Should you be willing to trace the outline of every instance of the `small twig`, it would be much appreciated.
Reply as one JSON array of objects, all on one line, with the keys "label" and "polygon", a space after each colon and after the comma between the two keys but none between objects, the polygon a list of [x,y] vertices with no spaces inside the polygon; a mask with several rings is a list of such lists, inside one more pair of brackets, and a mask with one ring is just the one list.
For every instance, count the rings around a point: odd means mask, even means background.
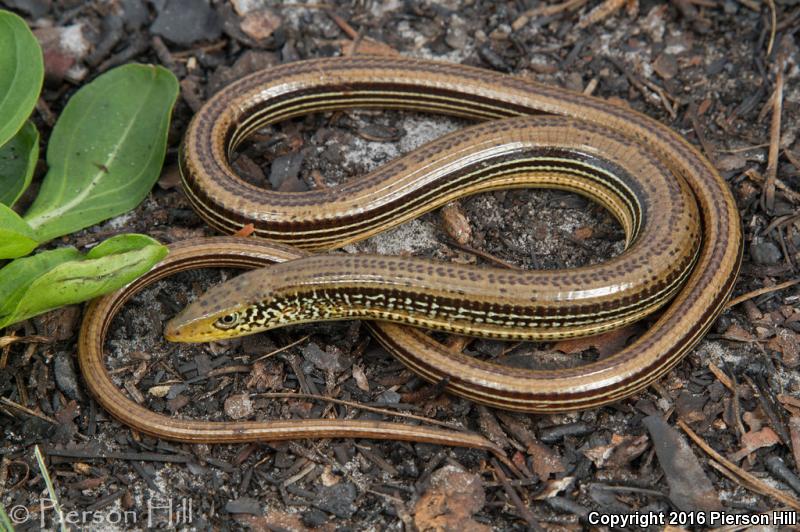
[{"label": "small twig", "polygon": [[[778,230],[777,233],[779,242],[784,259],[784,263],[786,264],[788,268],[794,269],[794,262],[792,258],[792,253],[789,252],[785,237],[783,231]],[[788,237],[788,230],[787,235]]]},{"label": "small twig", "polygon": [[772,231],[778,228],[782,229],[790,225],[796,220],[800,219],[800,213],[795,214],[791,214],[775,218],[763,231],[762,234],[768,234]]},{"label": "small twig", "polygon": [[295,483],[303,478],[313,471],[318,465],[313,462],[308,462],[299,472],[291,476],[282,482],[282,486],[287,487]]},{"label": "small twig", "polygon": [[725,306],[725,308],[730,308],[743,302],[767,293],[769,293],[790,287],[800,283],[800,279],[794,279],[769,287],[763,287],[741,295],[729,301]]},{"label": "small twig", "polygon": [[794,27],[800,17],[800,8],[796,8],[791,12],[782,16],[782,20],[777,24],[776,29],[779,32],[791,27]]},{"label": "small twig", "polygon": [[29,415],[43,420],[51,424],[57,425],[58,423],[55,419],[30,409],[9,399],[4,397],[0,397],[0,403]]},{"label": "small twig", "polygon": [[580,19],[577,25],[578,29],[584,29],[588,27],[604,20],[618,11],[625,4],[627,0],[605,0],[605,1],[593,8],[584,16]]},{"label": "small twig", "polygon": [[598,78],[594,77],[587,84],[583,91],[583,94],[589,96],[593,94],[596,89],[599,82],[598,83]]},{"label": "small twig", "polygon": [[[780,179],[776,177],[774,180],[776,187],[784,193],[788,199],[795,203],[800,203],[800,193],[796,192]],[[753,181],[757,183],[764,183],[765,178],[752,167],[743,173]]]},{"label": "small twig", "polygon": [[583,6],[588,0],[569,0],[560,4],[547,5],[533,9],[526,13],[531,13],[534,15],[551,16],[569,10],[576,10]]},{"label": "small twig", "polygon": [[797,511],[800,511],[800,501],[780,490],[769,485],[731,462],[717,452],[688,426],[684,421],[679,419],[676,424],[712,459],[709,463],[716,468],[714,464],[720,468],[719,471],[727,475],[730,474],[735,481],[754,492],[767,496],[772,497]]},{"label": "small twig", "polygon": [[49,497],[52,505],[58,516],[59,522],[59,527],[62,532],[67,532],[68,529],[66,525],[63,512],[58,501],[54,486],[46,466],[44,457],[38,445],[35,445],[35,454],[41,474],[45,482]]},{"label": "small twig", "polygon": [[94,69],[100,73],[104,72],[113,67],[126,62],[132,58],[142,53],[149,48],[150,44],[148,40],[139,34],[135,34],[129,45],[124,49],[117,53],[111,56]]},{"label": "small twig", "polygon": [[40,97],[37,101],[36,108],[39,113],[41,117],[48,126],[52,128],[55,123],[56,119],[55,115],[43,97]]},{"label": "small twig", "polygon": [[0,348],[3,348],[14,343],[20,342],[25,343],[52,343],[53,339],[49,337],[36,335],[34,336],[4,336],[0,337]]},{"label": "small twig", "polygon": [[792,488],[796,493],[800,493],[800,478],[788,468],[781,458],[775,455],[771,455],[766,458],[765,463],[768,471]]},{"label": "small twig", "polygon": [[777,21],[776,8],[774,0],[767,0],[768,8],[769,6],[770,12],[771,22],[770,35],[767,48],[767,56],[769,56],[772,52],[773,47],[776,35],[777,27]]},{"label": "small twig", "polygon": [[507,496],[516,508],[519,515],[524,519],[528,526],[529,530],[539,531],[543,530],[538,525],[533,514],[527,506],[521,500],[515,490],[510,484],[508,479],[497,460],[492,459],[492,464],[496,474]]},{"label": "small twig", "polygon": [[653,95],[648,92],[648,87],[631,71],[619,60],[611,56],[606,56],[606,59],[610,61],[619,71],[623,73],[628,80],[642,95],[646,102],[656,103],[656,101],[661,102],[670,114],[672,116],[674,116],[674,110],[669,106],[667,101],[658,94]]},{"label": "small twig", "polygon": [[352,43],[348,49],[344,51],[345,55],[356,55],[358,52],[358,48],[364,40],[365,32],[363,28],[359,30],[355,38],[351,38]]},{"label": "small twig", "polygon": [[254,394],[259,397],[281,399],[319,400],[381,414],[388,416],[402,417],[419,421],[439,426],[456,431],[464,432],[463,428],[430,418],[371,406],[361,403],[314,394],[283,392],[266,392],[264,393]]},{"label": "small twig", "polygon": [[718,150],[724,153],[738,153],[764,148],[769,146],[769,143],[765,143],[756,145],[737,148],[725,149]]},{"label": "small twig", "polygon": [[[396,412],[369,406],[359,403],[324,396],[317,394],[275,392],[273,393],[267,393],[253,394],[259,397],[272,398],[289,398],[315,400],[320,400],[382,414],[390,416],[404,417],[417,420],[446,428],[457,434],[471,434],[462,428],[453,426],[433,419],[406,413]],[[516,475],[520,478],[524,478],[524,476],[517,466],[503,454],[502,450],[487,439],[486,440],[486,449],[493,454],[495,458],[505,465]]]},{"label": "small twig", "polygon": [[[732,408],[733,410],[732,414],[735,422],[735,428],[738,440],[741,446],[741,438],[746,432],[742,421],[740,399],[738,384],[735,375],[731,369],[729,373],[733,387]],[[725,363],[726,368],[730,367]]]},{"label": "small twig", "polygon": [[332,20],[350,39],[355,40],[358,38],[359,34],[347,21],[338,15],[331,9],[325,9],[325,12]]},{"label": "small twig", "polygon": [[468,253],[473,254],[503,267],[520,271],[526,270],[521,267],[505,261],[491,254],[472,247],[466,244],[461,244],[452,239],[448,239],[450,244]]},{"label": "small twig", "polygon": [[724,371],[711,362],[708,362],[708,368],[722,384],[732,392],[736,392],[735,387],[732,381]]},{"label": "small twig", "polygon": [[190,49],[173,52],[171,54],[174,59],[180,60],[184,60],[192,56],[195,56],[202,52],[207,53],[218,51],[224,48],[228,45],[228,41],[225,39],[198,47]]},{"label": "small twig", "polygon": [[235,373],[249,373],[253,370],[250,366],[246,365],[232,365],[211,370],[206,374],[201,377],[202,381],[206,379],[230,374]]},{"label": "small twig", "polygon": [[676,110],[678,102],[676,98],[670,94],[663,88],[653,81],[646,78],[642,78],[642,83],[656,93],[659,97],[663,105],[673,120],[677,118],[677,114]]},{"label": "small twig", "polygon": [[702,147],[705,154],[712,164],[716,164],[716,153],[706,138],[697,116],[697,106],[693,103],[691,103],[688,108],[687,112],[696,136]]},{"label": "small twig", "polygon": [[[210,391],[203,394],[199,396],[198,400],[203,401],[217,394],[222,391],[225,387],[229,386],[232,380],[230,377],[223,377],[220,381],[219,385],[215,388]],[[136,398],[132,393],[132,399],[136,401]],[[126,385],[126,390],[130,391]],[[134,388],[134,390],[139,391]]]},{"label": "small twig", "polygon": [[[29,364],[32,358],[37,350],[37,343],[28,343],[28,344],[23,355],[23,361],[25,365]],[[24,330],[25,332],[25,336],[31,337],[36,335],[36,329],[32,324],[31,320],[25,320],[23,323]],[[21,390],[20,398],[24,396],[24,386]],[[27,399],[23,402],[27,404]]]},{"label": "small twig", "polygon": [[[30,480],[30,467],[25,461],[8,461],[7,457],[4,457],[2,461],[0,461],[0,482],[0,496],[11,493]],[[7,479],[8,468],[12,465],[18,466],[23,469],[23,473],[18,474],[18,481],[11,486],[5,487],[5,483]]]},{"label": "small twig", "polygon": [[309,339],[311,335],[310,334],[300,338],[300,339],[285,346],[277,349],[258,358],[252,362],[257,362],[275,355],[280,353],[301,343]]},{"label": "small twig", "polygon": [[752,378],[746,374],[744,376],[754,391],[757,392],[757,398],[762,409],[766,416],[770,426],[784,444],[788,445],[790,441],[790,437],[784,421],[778,408],[778,401],[768,384],[766,378],[761,374],[755,374]]},{"label": "small twig", "polygon": [[58,449],[45,446],[44,452],[51,456],[63,457],[81,461],[108,460],[138,461],[149,462],[178,463],[187,463],[190,458],[188,454],[169,454],[150,452],[138,452],[134,453],[122,452],[107,452],[99,451],[92,446],[85,446],[87,447],[66,449]]},{"label": "small twig", "polygon": [[512,29],[516,31],[523,27],[533,18],[540,16],[552,16],[565,11],[576,10],[583,6],[589,0],[568,0],[560,4],[539,6],[528,10],[518,17],[512,24]]},{"label": "small twig", "polygon": [[773,113],[770,131],[770,143],[763,196],[763,204],[768,212],[772,212],[774,207],[774,197],[778,158],[780,145],[781,116],[783,97],[783,75],[784,65],[782,59],[778,65],[775,85],[775,89],[772,101],[772,109]]},{"label": "small twig", "polygon": [[155,52],[160,62],[171,71],[177,75],[179,74],[174,57],[162,39],[157,34],[151,38],[151,46]]},{"label": "small twig", "polygon": [[755,13],[759,13],[760,11],[760,3],[754,0],[739,0],[739,4],[740,3]]}]

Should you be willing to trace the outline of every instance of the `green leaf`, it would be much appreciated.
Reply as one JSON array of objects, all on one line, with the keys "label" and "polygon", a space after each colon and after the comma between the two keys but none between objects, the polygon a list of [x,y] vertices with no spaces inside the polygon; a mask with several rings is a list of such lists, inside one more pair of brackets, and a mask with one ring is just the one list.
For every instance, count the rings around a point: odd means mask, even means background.
[{"label": "green leaf", "polygon": [[4,259],[20,257],[26,255],[38,246],[38,242],[32,229],[18,214],[4,204],[0,203],[0,259]]},{"label": "green leaf", "polygon": [[140,234],[125,234],[112,237],[99,244],[90,250],[86,255],[86,259],[97,259],[115,254],[119,254],[140,249],[152,245],[160,245],[159,242],[148,236]]},{"label": "green leaf", "polygon": [[0,74],[0,126],[0,147],[15,135],[30,115],[35,105],[42,87],[44,72],[42,51],[36,39],[22,18],[8,11],[0,10]]},{"label": "green leaf", "polygon": [[174,75],[163,67],[131,64],[116,68],[102,75],[76,93],[67,104],[58,121],[49,140],[47,152],[48,171],[39,194],[24,218],[33,227],[40,242],[79,230],[131,210],[143,200],[157,179],[164,159],[170,114],[178,93],[178,84]]},{"label": "green leaf", "polygon": [[39,253],[33,256],[17,259],[0,269],[0,320],[12,312],[32,282],[41,274],[64,262],[82,259],[82,255],[74,247],[64,247]]},{"label": "green leaf", "polygon": [[59,502],[50,474],[45,462],[45,458],[39,447],[38,443],[35,447],[35,455],[41,476],[44,479],[49,498],[49,501],[58,517],[59,523],[59,528],[60,532],[68,532],[68,528],[66,524],[64,513]]},{"label": "green leaf", "polygon": [[14,528],[10,518],[9,517],[6,512],[4,506],[0,502],[0,532],[14,532]]},{"label": "green leaf", "polygon": [[167,254],[167,248],[150,237],[132,234],[116,236],[99,245],[84,257],[71,247],[44,252],[31,257],[15,260],[0,271],[0,328],[62,306],[82,302],[120,288],[149,270]]},{"label": "green leaf", "polygon": [[11,207],[30,184],[39,156],[39,134],[34,124],[28,120],[12,139],[0,147],[0,202]]}]

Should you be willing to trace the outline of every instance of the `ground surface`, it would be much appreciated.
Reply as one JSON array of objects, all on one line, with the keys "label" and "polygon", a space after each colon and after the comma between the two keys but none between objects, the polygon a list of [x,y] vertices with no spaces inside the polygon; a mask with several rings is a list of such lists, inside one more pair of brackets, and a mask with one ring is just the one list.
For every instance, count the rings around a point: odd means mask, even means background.
[{"label": "ground surface", "polygon": [[[774,493],[797,497],[800,458],[799,291],[796,285],[755,296],[725,312],[699,346],[669,375],[644,392],[608,407],[572,414],[545,416],[507,414],[450,396],[414,376],[369,339],[366,328],[357,323],[295,327],[230,343],[186,348],[167,344],[160,336],[163,323],[203,289],[235,272],[208,271],[184,274],[146,289],[116,318],[107,346],[109,367],[118,381],[154,411],[207,420],[323,417],[382,417],[320,402],[266,399],[258,393],[302,390],[418,414],[480,432],[503,447],[524,474],[518,479],[479,451],[403,443],[343,440],[220,446],[174,444],[139,435],[111,419],[89,398],[73,359],[81,308],[59,310],[4,332],[47,336],[49,344],[15,344],[0,354],[0,503],[15,517],[37,511],[46,491],[33,455],[34,444],[42,446],[63,509],[89,512],[74,518],[103,528],[118,519],[118,528],[169,527],[186,519],[199,529],[395,529],[448,530],[583,529],[592,511],[621,514],[706,509],[753,515],[797,504]],[[46,140],[51,122],[77,87],[117,64],[134,61],[164,64],[182,80],[163,177],[143,204],[131,213],[60,241],[84,248],[123,230],[147,233],[166,242],[212,234],[190,208],[177,183],[176,148],[191,115],[212,92],[252,70],[299,59],[340,54],[356,41],[361,52],[389,52],[481,66],[621,101],[671,126],[703,149],[731,185],[742,213],[745,236],[744,264],[734,295],[796,279],[800,253],[800,142],[797,138],[800,108],[797,36],[800,8],[795,0],[776,0],[774,22],[768,4],[719,0],[634,3],[606,13],[593,11],[599,2],[382,2],[361,1],[276,7],[266,0],[110,2],[15,0],[0,2],[24,15],[46,46],[48,79],[35,119]],[[468,246],[456,246],[437,212],[348,249],[484,263],[469,247],[526,268],[563,268],[600,261],[622,251],[623,235],[617,223],[603,210],[574,195],[555,191],[500,191],[462,200],[458,208],[470,222]],[[460,120],[409,113],[351,112],[300,119],[259,133],[241,152],[237,165],[250,181],[290,190],[336,185],[466,123]],[[506,344],[477,340],[465,348],[470,354],[525,367],[561,367],[607,355],[613,337],[575,345]],[[783,70],[781,137],[770,136],[777,71]],[[677,426],[685,423],[734,467],[719,466]],[[21,531],[39,527],[38,515],[18,525]],[[686,529],[701,514],[677,514]],[[293,347],[261,361],[261,356],[298,341]],[[777,146],[776,164],[768,165],[770,143]],[[776,177],[774,197],[764,182]],[[50,422],[14,407],[21,404]]]}]

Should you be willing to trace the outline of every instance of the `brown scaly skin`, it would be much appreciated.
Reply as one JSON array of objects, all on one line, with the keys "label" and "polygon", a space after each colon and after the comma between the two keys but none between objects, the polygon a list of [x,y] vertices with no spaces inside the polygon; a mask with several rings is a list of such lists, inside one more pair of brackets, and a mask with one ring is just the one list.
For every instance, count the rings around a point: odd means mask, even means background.
[{"label": "brown scaly skin", "polygon": [[[356,269],[354,258],[305,258],[284,269],[264,270],[216,291],[213,302],[198,301],[168,325],[167,336],[183,340],[208,339],[256,331],[271,299],[285,306],[269,326],[323,311],[350,312],[338,302],[354,294],[376,296],[383,282],[421,303],[421,312],[394,312],[401,322],[435,326],[430,303],[446,296],[461,297],[465,308],[526,316],[513,321],[545,323],[542,328],[511,324],[507,334],[534,329],[548,337],[595,332],[636,317],[623,307],[647,313],[677,291],[656,322],[634,343],[608,358],[576,368],[534,371],[494,365],[449,351],[419,330],[383,321],[368,322],[376,338],[405,364],[433,383],[447,378],[449,391],[483,403],[513,410],[540,412],[576,410],[613,402],[639,391],[671,369],[700,339],[719,314],[732,289],[742,256],[739,214],[725,182],[699,152],[670,129],[634,111],[595,98],[476,68],[403,58],[352,57],[298,62],[255,73],[225,88],[202,108],[187,131],[180,160],[185,189],[195,209],[209,224],[227,233],[253,222],[257,235],[312,250],[332,249],[386,229],[462,195],[497,188],[538,185],[563,188],[585,194],[606,206],[624,226],[631,247],[621,256],[603,265],[564,272],[528,272],[545,284],[533,289],[509,272],[468,272],[447,264],[440,275],[428,262],[405,258],[391,270],[388,258],[365,257]],[[567,118],[538,117],[526,122],[488,122],[441,139],[354,182],[332,190],[290,194],[259,190],[237,178],[226,158],[245,137],[260,126],[311,112],[352,107],[412,109],[484,119],[543,113]],[[141,283],[95,301],[84,320],[79,351],[85,378],[101,404],[118,418],[144,432],[169,439],[209,442],[344,436],[409,439],[492,449],[482,438],[405,425],[371,426],[345,421],[246,423],[215,423],[171,420],[134,406],[112,385],[102,365],[102,339],[117,308]],[[276,246],[252,238],[243,249],[226,239],[191,243],[178,256],[181,266],[261,266]],[[443,318],[457,330],[500,337],[473,318]],[[338,283],[339,293],[317,290],[300,284],[318,276]],[[288,312],[288,298],[301,296],[311,301]],[[154,275],[168,275],[177,263],[165,262]],[[301,255],[281,248],[280,261]],[[380,319],[387,310],[375,305],[369,310]],[[555,153],[554,170],[541,163]],[[584,175],[588,161],[599,179]],[[534,296],[547,299],[545,307],[529,300]],[[400,269],[411,275],[397,286]],[[291,283],[269,277],[294,275]],[[224,322],[231,313],[237,315],[233,326]],[[597,289],[576,299],[571,293]],[[578,314],[590,315],[589,320],[569,318]],[[649,163],[656,171],[640,171]],[[664,240],[644,238],[658,233]],[[671,286],[687,274],[684,284]]]}]

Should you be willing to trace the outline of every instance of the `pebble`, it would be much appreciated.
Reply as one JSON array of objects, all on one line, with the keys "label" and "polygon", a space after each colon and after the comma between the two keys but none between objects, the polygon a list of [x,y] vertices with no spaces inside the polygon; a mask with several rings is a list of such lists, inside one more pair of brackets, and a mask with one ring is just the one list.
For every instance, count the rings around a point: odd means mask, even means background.
[{"label": "pebble", "polygon": [[676,57],[674,55],[661,53],[652,64],[653,68],[658,75],[667,80],[673,78],[678,72],[678,65]]},{"label": "pebble", "polygon": [[218,14],[209,5],[208,0],[167,0],[158,11],[158,16],[150,28],[152,33],[159,35],[177,45],[187,46],[201,40],[210,41],[217,39],[221,34],[222,25]]},{"label": "pebble", "polygon": [[270,9],[261,9],[263,10],[254,11],[247,13],[242,19],[240,26],[241,30],[249,37],[258,41],[266,39],[272,35],[274,31],[280,27],[283,22],[281,17],[274,11]]},{"label": "pebble", "polygon": [[541,430],[539,439],[543,442],[549,444],[556,443],[566,436],[582,436],[592,433],[595,429],[594,427],[582,422],[577,422],[546,428]]},{"label": "pebble", "polygon": [[584,84],[582,75],[578,72],[572,72],[567,75],[565,80],[567,88],[574,91],[582,91]]},{"label": "pebble", "polygon": [[728,156],[718,157],[716,166],[721,171],[736,171],[742,169],[747,163],[747,158],[740,154],[733,154]]},{"label": "pebble", "polygon": [[149,18],[148,9],[142,0],[121,0],[121,4],[124,14],[125,22],[124,20],[125,26],[128,30],[132,31],[136,30],[147,23]]},{"label": "pebble", "polygon": [[239,514],[262,515],[261,503],[255,499],[248,497],[240,497],[240,498],[227,502],[225,506],[225,511],[232,514]]},{"label": "pebble", "polygon": [[209,94],[214,93],[226,85],[251,73],[274,65],[279,63],[279,59],[277,55],[271,52],[249,50],[244,52],[234,64],[230,67],[224,65],[217,68],[212,75],[208,85]]},{"label": "pebble", "polygon": [[239,419],[246,418],[252,415],[253,411],[253,404],[249,394],[241,394],[237,395],[231,396],[225,400],[224,407],[226,415],[232,419]]},{"label": "pebble", "polygon": [[291,184],[298,180],[300,169],[304,159],[304,155],[303,150],[280,156],[273,160],[271,165],[269,178],[271,186],[274,190],[289,191],[296,189],[296,186]]},{"label": "pebble", "polygon": [[681,418],[688,422],[701,421],[703,419],[703,408],[708,400],[706,396],[692,393],[688,390],[683,390],[679,395],[675,403],[676,411],[680,414]]},{"label": "pebble", "polygon": [[323,511],[334,515],[340,518],[350,518],[355,513],[356,509],[354,502],[357,495],[357,491],[354,485],[349,483],[342,483],[329,487],[321,486],[317,491],[317,498],[315,502],[315,506]]},{"label": "pebble", "polygon": [[756,264],[771,265],[776,265],[782,258],[782,254],[779,248],[774,243],[767,241],[760,242],[751,244],[750,249],[750,253],[753,260]]},{"label": "pebble", "polygon": [[284,451],[280,451],[275,454],[274,463],[275,468],[284,469],[291,467],[295,462],[295,457]]},{"label": "pebble", "polygon": [[393,390],[386,390],[376,397],[376,398],[379,403],[388,404],[396,404],[400,402],[401,396],[400,394]]},{"label": "pebble", "polygon": [[166,405],[169,411],[174,414],[175,413],[187,405],[190,401],[188,397],[184,395],[178,395],[173,398],[168,400]]},{"label": "pebble", "polygon": [[727,314],[721,314],[714,323],[712,329],[714,333],[719,334],[723,334],[730,326],[732,322],[730,316]]},{"label": "pebble", "polygon": [[76,400],[81,400],[82,396],[78,383],[77,374],[72,356],[67,351],[60,351],[55,356],[53,369],[56,385],[68,398]]},{"label": "pebble", "polygon": [[451,17],[445,38],[445,41],[448,46],[455,50],[461,50],[466,46],[468,38],[467,33],[467,27],[465,21],[461,18],[455,15]]},{"label": "pebble", "polygon": [[487,499],[483,487],[483,483],[479,475],[466,472],[461,467],[448,464],[431,474],[430,485],[417,501],[414,507],[414,523],[419,530],[442,530],[480,532],[488,532],[493,529],[487,525],[476,521],[471,517],[483,508]]},{"label": "pebble", "polygon": [[504,58],[492,49],[488,44],[485,44],[477,49],[478,55],[483,62],[489,67],[500,72],[508,73],[512,71],[511,67],[505,62]]},{"label": "pebble", "polygon": [[318,527],[324,524],[327,520],[327,515],[323,512],[315,508],[310,510],[303,513],[301,518],[303,523],[307,526],[314,528]]},{"label": "pebble", "polygon": [[85,37],[83,24],[78,23],[69,26],[40,28],[35,30],[34,34],[42,47],[44,60],[45,74],[48,82],[58,86],[65,77],[74,82],[82,80],[88,72],[86,68],[79,65],[88,54],[92,45]]},{"label": "pebble", "polygon": [[648,416],[641,421],[649,433],[659,462],[669,486],[669,497],[672,503],[680,510],[688,512],[720,510],[721,506],[720,500],[714,486],[701,465],[695,453],[687,442],[684,436],[671,426],[660,416]]},{"label": "pebble", "polygon": [[43,16],[50,10],[51,4],[51,0],[7,0],[3,2],[4,7],[19,10],[29,15],[33,18],[38,18]]},{"label": "pebble", "polygon": [[166,398],[171,400],[177,397],[183,392],[187,390],[188,386],[182,383],[171,385],[169,390],[166,395]]},{"label": "pebble", "polygon": [[262,9],[267,8],[269,3],[265,0],[231,0],[231,4],[238,15],[243,16],[253,11]]},{"label": "pebble", "polygon": [[329,353],[323,350],[315,343],[312,342],[305,346],[301,350],[306,361],[311,363],[317,368],[321,370],[338,372],[348,368],[350,364],[343,360],[339,353]]}]

